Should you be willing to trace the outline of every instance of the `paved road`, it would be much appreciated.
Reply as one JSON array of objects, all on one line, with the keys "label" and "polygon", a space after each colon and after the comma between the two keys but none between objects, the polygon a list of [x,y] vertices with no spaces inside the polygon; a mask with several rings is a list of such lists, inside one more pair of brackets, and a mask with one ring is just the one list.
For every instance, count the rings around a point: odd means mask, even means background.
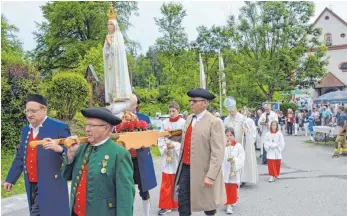
[{"label": "paved road", "polygon": [[[273,183],[268,183],[267,166],[259,165],[260,181],[258,185],[254,186],[246,186],[240,190],[240,199],[234,210],[234,215],[251,216],[347,216],[347,157],[331,158],[332,152],[332,147],[319,146],[303,143],[305,137],[285,136],[286,146],[283,155],[283,160],[281,176],[281,180]],[[25,197],[21,196],[2,200],[2,215],[7,216],[28,216]],[[151,215],[157,215],[157,206],[158,202],[159,186],[151,191]],[[141,216],[142,202],[137,192],[135,203],[135,211],[134,216]],[[161,179],[159,160],[155,160],[155,167],[157,171],[157,179],[159,183]],[[221,207],[218,212],[218,215],[226,215]],[[178,212],[172,212],[169,216],[178,216]],[[201,213],[195,213],[192,215],[204,215]]]}]

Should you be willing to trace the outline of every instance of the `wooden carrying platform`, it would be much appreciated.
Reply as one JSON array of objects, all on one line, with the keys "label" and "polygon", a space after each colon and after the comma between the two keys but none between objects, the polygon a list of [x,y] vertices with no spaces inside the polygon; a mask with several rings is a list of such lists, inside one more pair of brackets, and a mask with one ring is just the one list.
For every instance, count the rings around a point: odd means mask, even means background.
[{"label": "wooden carrying platform", "polygon": [[[131,149],[138,149],[142,147],[148,147],[155,146],[157,145],[157,141],[159,137],[168,137],[181,135],[181,130],[176,130],[178,131],[172,131],[170,132],[166,131],[162,132],[152,131],[128,132],[116,134],[112,134],[111,138],[116,142],[121,145],[128,150]],[[73,139],[67,138],[63,138],[61,139],[55,139],[56,142],[61,145],[66,145],[64,146],[69,147],[77,142]],[[39,145],[42,145],[47,142],[43,140],[39,140],[37,141],[31,141],[30,144],[31,147],[35,147]],[[88,138],[86,137],[79,137],[78,140],[82,143],[88,143]]]}]

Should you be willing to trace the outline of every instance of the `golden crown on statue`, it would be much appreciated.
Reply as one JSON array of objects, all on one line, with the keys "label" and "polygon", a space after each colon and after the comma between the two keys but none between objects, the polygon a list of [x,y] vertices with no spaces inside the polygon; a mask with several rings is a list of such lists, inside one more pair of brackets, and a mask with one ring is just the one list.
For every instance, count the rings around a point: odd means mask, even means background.
[{"label": "golden crown on statue", "polygon": [[114,8],[113,7],[112,3],[111,1],[109,9],[107,13],[107,17],[110,19],[112,19],[116,20],[117,16],[117,14]]}]

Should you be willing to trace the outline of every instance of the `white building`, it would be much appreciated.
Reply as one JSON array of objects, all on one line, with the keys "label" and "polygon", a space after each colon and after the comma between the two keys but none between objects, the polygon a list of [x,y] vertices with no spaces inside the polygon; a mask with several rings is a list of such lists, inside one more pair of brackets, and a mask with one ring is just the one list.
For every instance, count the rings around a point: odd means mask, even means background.
[{"label": "white building", "polygon": [[321,95],[332,91],[343,90],[347,90],[347,22],[342,19],[331,10],[326,7],[323,11],[315,21],[314,26],[322,29],[322,34],[319,39],[325,42],[328,48],[327,55],[329,58],[329,63],[327,66],[327,73],[323,77],[319,83],[315,87],[315,92],[313,96],[316,97]]}]

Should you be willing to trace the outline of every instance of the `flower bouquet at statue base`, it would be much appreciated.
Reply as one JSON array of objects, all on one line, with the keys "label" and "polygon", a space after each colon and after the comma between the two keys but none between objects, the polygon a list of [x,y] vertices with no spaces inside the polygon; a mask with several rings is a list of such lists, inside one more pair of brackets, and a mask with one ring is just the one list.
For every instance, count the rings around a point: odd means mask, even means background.
[{"label": "flower bouquet at statue base", "polygon": [[149,147],[157,145],[157,141],[159,137],[168,137],[180,135],[182,131],[169,131],[171,132],[165,131],[161,132],[149,130],[149,126],[147,122],[138,119],[136,115],[131,112],[126,111],[121,118],[123,122],[115,127],[115,133],[112,138],[115,139],[117,143],[121,145],[125,148],[129,150],[130,149],[137,149]]}]

